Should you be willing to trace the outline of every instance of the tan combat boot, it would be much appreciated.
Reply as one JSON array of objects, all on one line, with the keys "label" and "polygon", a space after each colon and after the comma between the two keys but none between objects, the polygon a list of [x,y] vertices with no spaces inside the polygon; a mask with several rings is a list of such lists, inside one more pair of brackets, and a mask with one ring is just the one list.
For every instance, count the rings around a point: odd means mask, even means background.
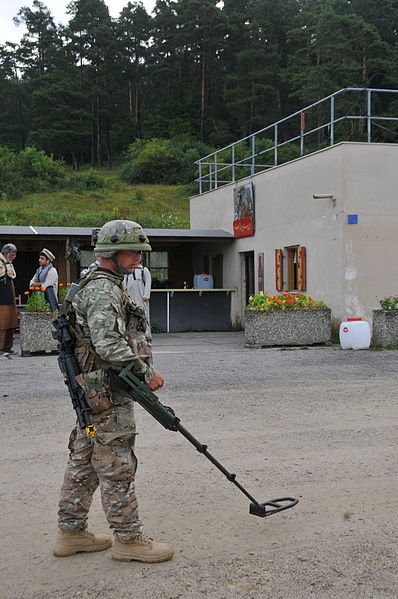
[{"label": "tan combat boot", "polygon": [[53,553],[57,556],[61,557],[72,556],[79,552],[93,552],[105,550],[112,545],[112,538],[108,535],[95,535],[87,531],[72,533],[59,528]]},{"label": "tan combat boot", "polygon": [[159,543],[139,533],[133,541],[122,542],[116,536],[113,549],[112,559],[120,561],[134,561],[132,560],[143,562],[160,562],[170,560],[174,554],[174,549],[169,545],[165,543]]}]

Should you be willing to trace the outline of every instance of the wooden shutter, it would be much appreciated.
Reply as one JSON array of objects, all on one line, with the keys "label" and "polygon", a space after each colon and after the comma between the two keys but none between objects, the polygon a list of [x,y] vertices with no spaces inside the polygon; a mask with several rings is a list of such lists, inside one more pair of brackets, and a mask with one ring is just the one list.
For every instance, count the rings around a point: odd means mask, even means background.
[{"label": "wooden shutter", "polygon": [[306,248],[302,246],[297,248],[297,289],[300,291],[306,291]]},{"label": "wooden shutter", "polygon": [[275,256],[275,286],[277,291],[281,291],[283,288],[283,253],[282,249],[276,249],[274,250]]}]

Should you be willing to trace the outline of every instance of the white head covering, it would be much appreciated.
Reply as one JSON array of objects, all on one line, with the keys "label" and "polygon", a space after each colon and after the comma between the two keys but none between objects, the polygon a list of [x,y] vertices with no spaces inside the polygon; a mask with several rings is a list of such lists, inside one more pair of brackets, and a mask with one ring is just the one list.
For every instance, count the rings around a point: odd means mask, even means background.
[{"label": "white head covering", "polygon": [[54,255],[51,251],[45,248],[44,247],[40,253],[40,255],[43,255],[47,257],[50,261],[54,261],[55,260],[55,256]]}]

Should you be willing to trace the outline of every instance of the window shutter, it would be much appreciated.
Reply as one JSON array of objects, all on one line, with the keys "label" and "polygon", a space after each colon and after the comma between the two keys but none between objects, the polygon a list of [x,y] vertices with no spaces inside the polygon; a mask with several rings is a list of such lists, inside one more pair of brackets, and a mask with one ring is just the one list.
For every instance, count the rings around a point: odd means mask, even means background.
[{"label": "window shutter", "polygon": [[297,250],[297,287],[299,291],[306,291],[306,247],[300,246]]},{"label": "window shutter", "polygon": [[281,291],[283,288],[283,253],[282,249],[276,249],[274,250],[275,256],[275,286],[277,291]]}]

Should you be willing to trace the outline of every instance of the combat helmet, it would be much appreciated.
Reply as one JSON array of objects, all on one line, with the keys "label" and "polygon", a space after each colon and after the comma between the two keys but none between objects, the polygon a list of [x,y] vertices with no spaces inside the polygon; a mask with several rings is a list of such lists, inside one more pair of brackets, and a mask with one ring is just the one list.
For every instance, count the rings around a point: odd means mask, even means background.
[{"label": "combat helmet", "polygon": [[148,238],[139,224],[135,222],[127,220],[114,220],[106,223],[99,231],[94,250],[96,256],[105,257],[109,257],[117,252],[124,250],[137,251],[151,251],[151,247]]}]

